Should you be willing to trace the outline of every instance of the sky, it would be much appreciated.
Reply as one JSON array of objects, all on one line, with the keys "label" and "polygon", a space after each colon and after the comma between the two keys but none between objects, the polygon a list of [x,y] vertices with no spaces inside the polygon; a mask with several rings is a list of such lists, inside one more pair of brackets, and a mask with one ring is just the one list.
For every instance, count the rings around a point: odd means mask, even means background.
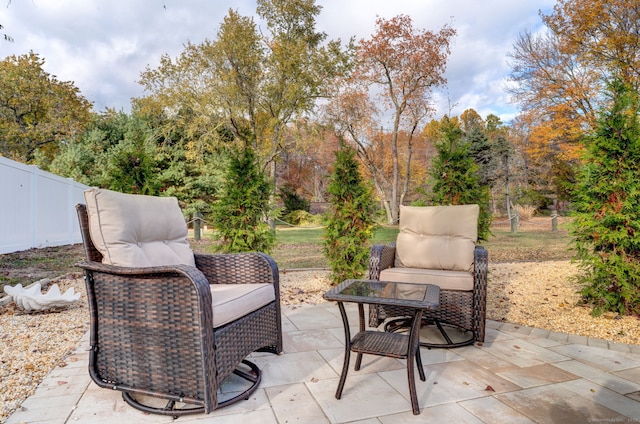
[{"label": "sky", "polygon": [[[4,33],[13,38],[14,42],[7,42],[0,38],[0,60],[12,55],[23,55],[32,51],[45,60],[44,70],[62,81],[72,81],[86,99],[92,102],[95,112],[104,111],[106,107],[129,112],[131,99],[146,94],[138,83],[142,70],[157,68],[163,53],[175,59],[183,50],[187,42],[198,44],[207,39],[214,40],[224,17],[231,8],[246,16],[255,16],[255,0],[224,1],[220,0],[0,0],[0,34]],[[437,32],[446,23],[458,30],[452,44],[446,72],[447,85],[435,92],[436,119],[446,114],[455,116],[472,107],[484,118],[493,113],[506,122],[518,114],[518,108],[505,90],[510,69],[508,56],[518,35],[525,31],[536,32],[544,30],[538,11],[550,13],[556,0],[316,0],[322,10],[316,21],[316,29],[326,33],[328,39],[369,39],[374,32],[377,17],[390,19],[401,14],[411,16],[415,28]]]}]

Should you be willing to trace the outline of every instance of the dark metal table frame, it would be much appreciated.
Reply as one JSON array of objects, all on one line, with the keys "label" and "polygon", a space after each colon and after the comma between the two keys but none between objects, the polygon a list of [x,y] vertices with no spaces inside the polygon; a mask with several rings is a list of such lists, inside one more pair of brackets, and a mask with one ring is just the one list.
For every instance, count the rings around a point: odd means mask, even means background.
[{"label": "dark metal table frame", "polygon": [[[345,334],[345,352],[343,368],[336,393],[336,398],[340,400],[347,377],[351,352],[357,353],[355,371],[360,371],[363,354],[367,354],[402,359],[406,359],[407,365],[408,382],[413,414],[417,416],[420,412],[415,384],[414,360],[416,363],[421,381],[426,381],[420,353],[420,331],[423,309],[437,308],[439,304],[439,286],[426,284],[402,283],[368,280],[347,280],[325,293],[324,299],[337,302],[343,322]],[[364,304],[377,304],[409,307],[415,310],[409,334],[365,330]],[[343,302],[357,303],[359,316],[359,331],[352,340],[347,316]]]}]

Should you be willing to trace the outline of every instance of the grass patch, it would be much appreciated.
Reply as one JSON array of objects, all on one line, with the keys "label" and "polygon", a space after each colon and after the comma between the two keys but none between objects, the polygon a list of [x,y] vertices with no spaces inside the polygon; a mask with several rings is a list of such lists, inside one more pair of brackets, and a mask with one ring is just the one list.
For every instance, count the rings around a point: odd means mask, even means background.
[{"label": "grass patch", "polygon": [[7,254],[0,255],[0,293],[4,293],[3,289],[4,285],[15,285],[20,283],[24,286],[44,278],[53,278],[71,273],[79,273],[81,270],[73,265],[83,258],[83,249],[81,245],[72,245],[68,246],[50,247],[37,249],[33,249]]},{"label": "grass patch", "polygon": [[499,230],[493,230],[493,236],[490,236],[488,241],[484,241],[481,243],[487,250],[489,254],[489,258],[491,262],[536,261],[563,260],[570,260],[574,255],[574,251],[571,245],[572,240],[567,231],[550,232],[538,231],[527,232],[521,231],[513,234],[509,231]]},{"label": "grass patch", "polygon": [[[492,234],[488,241],[482,242],[489,252],[489,261],[495,262],[566,260],[575,256],[571,246],[571,239],[565,227],[561,226],[558,232],[552,232],[550,226],[534,230],[523,229],[516,233],[511,233],[508,229],[497,226],[492,228]],[[52,278],[71,273],[80,273],[80,269],[73,265],[84,258],[82,245],[74,245],[30,250],[8,254],[0,255],[0,292],[4,284],[14,285],[18,283],[26,285],[43,278]],[[301,268],[328,268],[328,264],[322,252],[324,228],[277,228],[277,244],[271,254],[282,270]],[[375,231],[372,244],[385,244],[395,241],[398,231],[397,226],[381,226]],[[197,252],[210,252],[215,241],[211,237],[211,232],[207,232],[199,242],[190,238],[192,249]]]},{"label": "grass patch", "polygon": [[[328,268],[328,263],[322,251],[324,244],[324,228],[279,228],[276,232],[277,245],[271,254],[281,269],[302,268]],[[380,227],[374,232],[373,244],[394,242],[398,232],[397,227],[388,227]]]}]

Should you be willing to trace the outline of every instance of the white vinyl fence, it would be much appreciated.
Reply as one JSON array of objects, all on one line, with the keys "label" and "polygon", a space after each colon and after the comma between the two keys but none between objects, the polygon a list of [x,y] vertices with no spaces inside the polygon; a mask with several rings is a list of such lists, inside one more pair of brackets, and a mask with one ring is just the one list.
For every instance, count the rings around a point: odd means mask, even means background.
[{"label": "white vinyl fence", "polygon": [[35,166],[25,165],[0,156],[0,254],[36,248],[81,243],[81,238],[75,210],[75,203],[84,202],[83,193],[87,186],[76,182],[41,170]]}]

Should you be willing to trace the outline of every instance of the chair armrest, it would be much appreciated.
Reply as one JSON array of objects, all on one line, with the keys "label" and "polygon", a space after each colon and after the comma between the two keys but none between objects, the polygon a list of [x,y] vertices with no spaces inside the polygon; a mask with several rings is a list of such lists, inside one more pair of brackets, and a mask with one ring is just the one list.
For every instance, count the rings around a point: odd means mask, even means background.
[{"label": "chair armrest", "polygon": [[372,246],[369,261],[369,270],[368,279],[373,280],[380,280],[380,272],[385,269],[392,267],[394,263],[396,250],[395,243],[387,245],[382,245],[380,244]]},{"label": "chair armrest", "polygon": [[474,252],[474,286],[473,309],[477,315],[474,320],[474,324],[476,333],[476,340],[481,343],[484,342],[485,336],[486,305],[488,278],[488,251],[482,246],[476,245]]},{"label": "chair armrest", "polygon": [[207,280],[203,273],[195,267],[187,265],[157,266],[155,267],[122,267],[90,261],[82,261],[75,264],[87,272],[93,272],[125,277],[149,279],[154,278],[160,279],[164,276],[173,275],[182,275],[187,279],[192,281],[201,293],[210,292]]},{"label": "chair armrest", "polygon": [[[211,294],[209,284],[204,274],[199,270],[193,266],[185,265],[146,267],[123,267],[89,261],[82,261],[76,264],[84,270],[85,274],[85,279],[92,278],[98,278],[99,275],[111,276],[123,280],[129,279],[133,281],[139,280],[139,284],[143,284],[149,280],[157,281],[158,287],[162,291],[162,279],[173,278],[184,279],[185,289],[191,283],[202,305],[211,308]],[[146,299],[137,299],[137,301],[144,302]]]},{"label": "chair armrest", "polygon": [[208,254],[202,254],[198,253],[194,255],[195,257],[196,267],[200,270],[211,284],[233,284],[266,283],[273,284],[278,291],[279,283],[279,271],[276,263],[270,256],[263,253]]},{"label": "chair armrest", "polygon": [[483,246],[477,245],[474,250],[474,286],[483,285],[486,292],[488,269],[488,252]]},{"label": "chair armrest", "polygon": [[[179,327],[176,331],[203,343],[207,350],[213,350],[213,334],[210,330],[213,326],[212,300],[210,286],[203,273],[193,266],[185,265],[136,268],[132,267],[121,267],[89,261],[84,261],[76,264],[84,270],[90,313],[92,322],[117,316],[119,323],[112,321],[110,327],[122,326],[137,326],[139,330],[150,324],[149,332],[157,331],[159,322],[149,322],[140,318],[149,316],[146,311],[166,310],[159,315],[166,318],[166,322],[160,323],[170,331],[174,327]],[[99,332],[91,330],[91,346],[97,346]],[[98,312],[108,310],[106,314]]]}]

